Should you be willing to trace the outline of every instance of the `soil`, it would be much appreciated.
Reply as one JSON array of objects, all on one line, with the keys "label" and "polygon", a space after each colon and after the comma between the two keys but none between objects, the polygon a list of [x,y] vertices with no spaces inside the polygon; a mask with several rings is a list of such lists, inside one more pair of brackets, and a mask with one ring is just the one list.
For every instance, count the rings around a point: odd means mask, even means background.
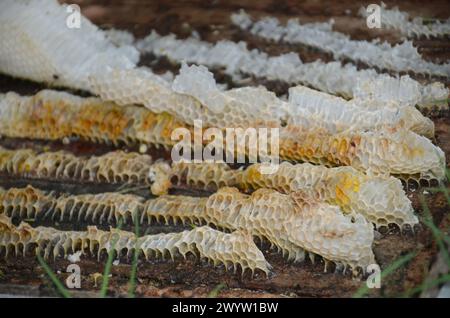
[{"label": "soil", "polygon": [[[335,19],[337,29],[348,34],[355,39],[369,39],[378,38],[394,43],[401,40],[395,32],[387,30],[369,30],[356,12],[366,1],[288,1],[263,0],[257,1],[139,1],[71,0],[70,3],[79,3],[84,14],[95,23],[105,28],[127,29],[140,38],[155,29],[161,34],[175,33],[179,37],[189,36],[193,30],[198,31],[202,39],[213,42],[223,39],[244,40],[252,47],[265,51],[273,55],[292,51],[297,52],[305,62],[317,59],[330,60],[331,56],[303,47],[271,43],[246,35],[230,24],[229,15],[242,7],[253,16],[276,16],[283,20],[293,17],[299,17],[301,21],[326,21],[331,18]],[[257,272],[253,277],[248,273],[233,273],[192,258],[172,260],[140,261],[138,266],[136,295],[142,297],[205,297],[213,293],[219,297],[350,297],[364,284],[364,279],[352,277],[350,273],[334,273],[333,268],[324,273],[324,261],[316,257],[314,264],[311,259],[299,264],[290,262],[264,243],[259,243],[269,263],[273,264],[273,273],[269,277]],[[438,249],[430,229],[422,222],[414,231],[401,231],[395,227],[381,229],[373,247],[378,264],[384,269],[401,257],[411,252],[417,253],[412,260],[383,279],[381,289],[374,289],[369,292],[369,297],[389,297],[403,295],[406,291],[419,285],[426,279],[437,258]],[[15,258],[0,259],[0,294],[10,294],[26,296],[41,296],[58,295],[43,269],[33,257]],[[421,221],[425,216],[419,196],[424,193],[434,222],[442,231],[449,233],[449,206],[444,195],[420,189],[408,189],[408,194]],[[80,154],[100,154],[115,148],[109,145],[99,146],[73,140],[68,146],[57,142],[22,140],[2,138],[0,145],[12,148],[31,147],[37,149],[65,149]],[[95,257],[82,256],[80,264],[82,279],[82,289],[74,292],[75,297],[95,297],[101,285],[100,281],[95,282],[96,273],[103,273],[106,260],[104,255],[99,263]],[[427,1],[426,6],[420,1],[385,1],[389,6],[396,5],[414,16],[418,15],[429,18],[445,19],[450,16],[450,7],[447,1]],[[93,185],[33,182],[0,176],[0,186],[24,185],[30,183],[43,188],[79,193],[105,191],[105,185]],[[450,42],[448,38],[440,39],[421,39],[414,41],[425,58],[439,63],[450,59]],[[127,295],[131,267],[129,260],[122,258],[119,264],[112,267],[108,296],[119,297]],[[450,159],[450,120],[448,111],[432,116],[436,126],[436,142]],[[32,94],[46,86],[0,75],[0,92],[15,91],[24,94]],[[151,56],[146,56],[141,63],[152,67],[155,72],[177,71],[178,67],[163,59],[157,60]],[[288,88],[286,84],[251,78],[244,85],[265,85],[278,94],[285,94]],[[68,275],[65,271],[70,261],[59,259],[48,263],[60,280],[65,280]],[[185,226],[153,224],[144,229],[150,233],[180,231]],[[215,70],[217,79],[234,87],[242,84],[233,82],[219,70]],[[56,228],[82,230],[87,224],[60,223]],[[168,158],[168,154],[156,149],[150,149],[151,156]],[[416,77],[420,81],[430,81],[435,79]],[[147,190],[141,190],[139,194],[148,196]],[[126,225],[126,229],[132,230],[132,226]],[[127,150],[136,151],[137,146]],[[36,225],[45,223],[37,220]]]}]

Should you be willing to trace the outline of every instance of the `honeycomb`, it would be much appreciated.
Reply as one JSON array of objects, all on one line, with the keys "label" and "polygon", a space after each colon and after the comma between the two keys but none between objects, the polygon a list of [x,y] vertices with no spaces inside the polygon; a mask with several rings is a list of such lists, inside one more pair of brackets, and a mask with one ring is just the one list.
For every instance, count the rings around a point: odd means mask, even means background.
[{"label": "honeycomb", "polygon": [[[304,120],[279,128],[280,158],[284,160],[308,162],[333,166],[352,166],[359,170],[379,175],[395,175],[405,180],[442,180],[445,175],[445,160],[443,151],[429,140],[403,127],[384,127],[375,131],[351,130],[344,130],[346,123],[354,119],[355,112],[349,112],[342,116],[337,112],[327,112],[327,117],[319,112],[313,116],[309,115],[308,120],[301,116]],[[189,131],[192,139],[194,127],[183,124],[166,113],[156,114],[136,106],[121,107],[91,99],[83,99],[63,93],[44,91],[33,97],[21,97],[13,93],[0,98],[0,134],[12,137],[59,139],[69,136],[79,136],[92,141],[129,144],[135,142],[149,143],[169,147],[177,143],[171,139],[172,130],[182,127]],[[434,126],[419,113],[415,126],[425,134],[429,135],[434,134]],[[245,93],[254,89],[244,88],[233,92],[235,98],[250,104],[253,95]],[[234,149],[238,152],[242,152],[246,155],[251,154],[257,145],[251,145],[246,149]],[[374,124],[377,118],[361,114],[360,118],[367,118]],[[411,108],[401,108],[410,113],[415,113]],[[272,148],[270,142],[272,137],[268,136],[268,149]],[[334,129],[341,132],[333,133],[329,130],[331,125]],[[181,112],[186,104],[181,104],[177,111]],[[268,101],[271,97],[267,96],[260,99]],[[199,107],[207,115],[208,109]],[[173,108],[176,104],[169,103]],[[137,93],[139,89],[131,91]],[[414,118],[413,114],[407,118]]]},{"label": "honeycomb", "polygon": [[0,214],[4,214],[11,218],[24,219],[49,218],[55,221],[88,221],[91,223],[119,223],[119,220],[130,223],[134,223],[141,214],[143,209],[143,198],[129,194],[111,193],[72,195],[63,194],[58,196],[53,193],[47,193],[40,190],[29,185],[25,188],[13,188],[6,190],[0,188]]},{"label": "honeycomb", "polygon": [[242,194],[235,188],[224,187],[208,198],[195,198],[170,195],[147,201],[144,210],[144,216],[167,220],[171,219],[189,221],[200,221],[222,228],[233,230],[238,229],[247,230],[255,236],[266,239],[274,245],[291,259],[299,262],[305,258],[305,251],[322,256],[325,260],[334,262],[339,266],[349,266],[353,269],[366,267],[375,262],[371,247],[373,240],[373,232],[372,225],[361,216],[356,216],[353,221],[349,216],[345,216],[339,208],[316,200],[309,196],[300,193],[282,194],[270,189],[259,189],[251,195]]},{"label": "honeycomb", "polygon": [[[95,94],[101,97],[83,98],[63,92],[44,90],[33,96],[21,96],[15,93],[0,94],[0,135],[16,138],[63,140],[74,137],[96,143],[157,145],[170,150],[175,144],[170,135],[177,128],[185,128],[192,134],[197,120],[201,120],[205,128],[214,127],[223,132],[227,128],[280,128],[280,158],[305,164],[282,163],[273,174],[261,174],[261,163],[234,170],[224,163],[199,164],[155,162],[147,155],[117,151],[100,156],[79,157],[67,152],[38,152],[28,149],[9,150],[0,147],[0,174],[27,179],[141,185],[148,186],[157,197],[149,200],[131,194],[111,193],[74,195],[42,191],[33,187],[0,189],[0,252],[23,254],[30,250],[45,257],[67,256],[68,252],[89,252],[98,256],[111,250],[129,256],[137,248],[145,257],[194,254],[230,268],[270,273],[270,266],[254,243],[253,237],[267,240],[291,260],[302,261],[307,254],[318,255],[340,267],[364,270],[375,262],[372,246],[374,239],[373,223],[377,227],[393,224],[412,227],[419,223],[400,181],[442,181],[445,177],[445,157],[443,151],[429,140],[434,137],[434,124],[414,107],[427,108],[448,97],[448,90],[441,82],[423,85],[407,76],[396,77],[335,62],[303,63],[295,53],[272,57],[257,50],[248,51],[245,43],[222,42],[214,45],[191,39],[184,41],[153,35],[136,45],[145,50],[145,42],[172,60],[189,60],[226,68],[226,73],[236,80],[249,75],[293,83],[297,81],[330,93],[354,99],[349,101],[300,86],[290,89],[289,102],[262,87],[245,87],[228,90],[217,84],[207,67],[183,64],[177,77],[169,72],[159,77],[146,67],[137,67],[139,56],[132,34],[118,30],[103,31],[82,16],[83,31],[67,27],[67,7],[54,0],[15,1],[3,0],[0,5],[0,73]],[[333,31],[333,22],[301,24],[293,18],[283,25],[274,17],[254,22],[244,13],[232,16],[233,23],[255,35],[278,42],[301,43],[330,52],[337,58],[344,58],[398,73],[410,72],[449,77],[450,64],[436,64],[423,60],[411,41],[395,44],[351,40],[347,35]],[[100,223],[169,221],[207,224],[184,232],[137,237],[132,233],[114,229],[102,231],[93,226],[79,232],[32,226],[23,222],[17,227],[10,220],[37,218],[64,219]],[[168,195],[172,182],[217,192],[207,197]],[[407,35],[424,33],[418,20],[394,22],[392,17],[401,13],[387,10],[387,24],[405,33],[405,24],[412,28]],[[446,24],[437,23],[432,26],[434,35],[446,30]],[[243,151],[249,157],[257,144]]]},{"label": "honeycomb", "polygon": [[286,126],[280,133],[280,158],[291,161],[300,161],[331,166],[351,166],[370,175],[379,175],[383,176],[394,175],[406,181],[413,180],[417,182],[435,180],[441,181],[445,179],[445,153],[428,139],[405,129],[392,130],[386,129],[381,129],[377,131],[344,132],[331,135],[326,132],[309,132],[299,127],[292,127]]},{"label": "honeycomb", "polygon": [[254,22],[248,14],[242,10],[232,15],[231,19],[234,24],[243,30],[260,37],[277,42],[281,42],[293,44],[301,44],[313,47],[329,53],[333,54],[334,58],[343,59],[349,59],[355,62],[361,62],[373,67],[390,70],[398,73],[405,72],[412,72],[420,74],[443,76],[447,77],[450,76],[450,63],[442,64],[437,64],[424,60],[411,40],[404,40],[404,42],[393,45],[386,42],[382,43],[375,41],[362,41],[352,40],[348,35],[332,30],[333,21],[326,23],[311,23],[301,24],[298,19],[289,19],[285,25],[281,25],[279,20],[274,17],[266,17]]},{"label": "honeycomb", "polygon": [[79,137],[90,141],[117,144],[122,143],[127,145],[139,143],[144,144],[151,144],[167,148],[175,143],[171,138],[171,134],[174,129],[181,127],[191,129],[190,127],[176,120],[166,113],[156,114],[148,111],[144,108],[135,106],[119,106],[108,102],[104,102],[97,98],[83,98],[63,92],[44,90],[33,96],[27,96],[23,97],[11,92],[0,97],[0,134],[12,137],[59,140],[72,137]]},{"label": "honeycomb", "polygon": [[128,45],[117,47],[110,42],[102,31],[83,16],[81,16],[82,33],[78,28],[68,27],[67,22],[68,14],[67,5],[61,5],[55,0],[43,0],[25,1],[3,0],[0,4],[0,40],[2,44],[0,48],[0,72],[13,76],[46,83],[53,85],[89,90],[88,75],[92,72],[98,72],[109,67],[128,68],[134,67],[139,59],[139,52],[133,47]]},{"label": "honeycomb", "polygon": [[407,225],[413,227],[418,223],[418,219],[400,181],[396,178],[388,176],[370,176],[358,171],[351,167],[339,167],[329,168],[320,165],[304,164],[292,164],[288,162],[282,162],[276,172],[272,174],[261,174],[261,164],[254,164],[244,169],[231,169],[227,164],[201,164],[179,163],[172,165],[172,179],[175,185],[184,183],[191,187],[214,191],[226,186],[235,187],[247,192],[263,188],[273,189],[286,194],[294,192],[302,192],[309,193],[316,198],[340,207],[344,212],[352,215],[360,214],[378,227],[396,223],[401,229]]},{"label": "honeycomb", "polygon": [[206,227],[199,227],[189,231],[175,233],[148,235],[137,238],[133,233],[111,228],[110,231],[102,231],[93,226],[88,227],[87,231],[62,231],[52,228],[39,226],[34,228],[27,223],[23,222],[17,227],[12,224],[10,219],[4,215],[0,215],[0,251],[4,251],[7,257],[12,251],[16,255],[24,255],[28,252],[32,252],[38,255],[43,255],[47,260],[52,254],[54,258],[61,256],[67,257],[68,253],[83,252],[88,249],[91,254],[97,253],[99,259],[102,252],[109,252],[113,250],[119,255],[126,254],[129,258],[137,247],[148,261],[149,257],[169,255],[173,258],[177,255],[185,257],[190,253],[209,260],[215,265],[223,264],[227,267],[241,268],[243,273],[248,269],[253,273],[257,270],[261,270],[268,275],[270,267],[261,251],[256,247],[249,234],[239,231],[228,234]]},{"label": "honeycomb", "polygon": [[434,124],[432,120],[424,116],[420,111],[413,107],[401,107],[397,103],[384,101],[379,103],[377,99],[371,99],[367,98],[362,100],[357,99],[348,101],[342,98],[313,90],[303,86],[297,86],[289,89],[289,102],[293,104],[293,108],[289,123],[295,125],[302,125],[304,121],[303,118],[307,118],[314,122],[314,127],[318,127],[327,128],[330,132],[337,133],[349,130],[355,131],[364,130],[375,130],[387,128],[398,128],[403,127],[416,133],[430,138],[434,138]]},{"label": "honeycomb", "polygon": [[270,188],[286,193],[302,191],[309,192],[315,197],[328,203],[340,206],[342,210],[353,215],[360,214],[378,227],[390,224],[396,224],[401,228],[408,224],[411,228],[418,223],[418,219],[415,215],[411,202],[407,197],[399,180],[393,177],[373,176],[366,175],[350,167],[343,167],[329,168],[307,164],[293,164],[283,161],[274,175],[260,174],[260,164],[252,165],[242,172],[242,189],[249,189]]},{"label": "honeycomb", "polygon": [[0,171],[6,174],[28,178],[88,182],[126,183],[132,185],[149,185],[153,194],[158,195],[165,194],[174,186],[183,184],[193,188],[215,191],[225,186],[237,187],[246,191],[262,188],[270,188],[286,193],[311,190],[322,199],[329,203],[338,205],[347,213],[360,214],[377,226],[396,224],[400,227],[407,225],[414,226],[418,221],[399,180],[388,176],[365,175],[351,167],[340,167],[330,168],[308,164],[291,164],[283,161],[274,174],[261,174],[261,164],[254,164],[243,170],[231,169],[226,163],[204,163],[200,164],[182,163],[173,163],[172,166],[164,162],[153,163],[149,156],[135,153],[112,152],[102,156],[89,158],[77,157],[65,152],[50,152],[37,154],[31,150],[9,150],[0,148]]},{"label": "honeycomb", "polygon": [[[195,74],[201,74],[209,72],[202,68],[195,72],[195,66],[188,67],[186,66],[178,77],[179,81],[175,79],[174,83],[176,90],[173,90],[169,83],[145,69],[138,68],[127,70],[114,69],[101,74],[91,75],[90,80],[92,90],[104,100],[113,101],[121,105],[133,103],[143,105],[155,113],[166,112],[171,114],[178,120],[193,125],[195,120],[201,120],[203,126],[220,128],[237,127],[247,128],[257,123],[271,127],[280,125],[286,110],[286,103],[281,101],[272,93],[261,87],[255,88],[248,87],[235,89],[225,92],[220,92],[214,85],[214,89],[207,89],[212,85],[208,80],[208,73],[203,76],[207,78],[196,85],[196,89],[185,83],[195,83],[203,77],[197,78]],[[200,95],[200,91],[205,95],[212,96],[208,98]],[[208,102],[208,104],[202,104],[201,101]]]},{"label": "honeycomb", "polygon": [[132,184],[151,185],[150,174],[152,164],[152,160],[150,156],[136,153],[126,153],[122,151],[113,151],[101,156],[83,157],[77,157],[70,153],[63,151],[38,153],[30,149],[11,150],[0,147],[0,172],[12,176],[34,179],[103,183]]},{"label": "honeycomb", "polygon": [[[428,38],[430,37],[442,37],[450,33],[450,19],[447,19],[443,24],[438,20],[431,23],[425,23],[422,18],[419,17],[411,18],[407,12],[401,11],[396,7],[387,9],[387,5],[381,2],[380,15],[383,26],[400,31],[401,34],[410,37],[419,37],[424,36]],[[367,17],[367,12],[362,7],[358,12],[362,17]]]},{"label": "honeycomb", "polygon": [[27,219],[33,219],[39,217],[47,211],[52,210],[54,206],[54,200],[55,198],[53,193],[47,193],[28,185],[26,188],[14,188],[6,190],[0,187],[0,214],[10,218]]},{"label": "honeycomb", "polygon": [[[318,60],[307,63],[303,62],[296,53],[292,52],[276,56],[270,56],[266,53],[257,49],[249,50],[246,42],[242,41],[238,43],[225,40],[219,41],[215,44],[192,37],[184,39],[177,39],[173,33],[162,37],[153,30],[150,35],[136,42],[136,46],[142,54],[149,53],[159,56],[165,56],[176,64],[184,61],[204,65],[210,68],[221,68],[237,82],[249,75],[259,78],[281,81],[293,85],[304,84],[326,93],[338,95],[348,98],[359,98],[367,95],[374,96],[377,101],[397,101],[403,105],[412,106],[417,105],[423,112],[434,108],[443,109],[448,109],[448,104],[436,102],[446,99],[450,92],[442,83],[422,84],[406,75],[398,77],[378,73],[373,69],[359,69],[350,63],[344,64],[335,61],[325,62]],[[131,44],[132,35],[119,33],[114,29],[110,31],[117,37],[124,38],[120,43]],[[364,86],[364,92],[360,88]]]},{"label": "honeycomb", "polygon": [[[235,188],[225,187],[209,197],[193,197],[177,195],[167,195],[145,201],[140,197],[115,193],[108,193],[93,195],[64,195],[57,197],[52,194],[46,194],[29,186],[22,189],[0,190],[0,214],[15,218],[23,219],[27,217],[50,217],[54,220],[71,220],[76,219],[94,223],[111,222],[121,220],[129,222],[139,217],[141,222],[151,223],[152,219],[178,222],[206,223],[221,229],[245,231],[252,235],[268,241],[293,260],[302,261],[305,256],[305,251],[323,256],[327,260],[354,268],[359,267],[364,268],[374,260],[371,250],[373,235],[372,225],[356,215],[354,223],[349,217],[344,216],[339,208],[319,201],[312,197],[298,192],[287,195],[268,189],[259,189],[251,195],[242,194]],[[333,226],[327,224],[323,218],[332,220]],[[341,244],[346,248],[336,248]],[[359,252],[351,254],[350,250]]]}]

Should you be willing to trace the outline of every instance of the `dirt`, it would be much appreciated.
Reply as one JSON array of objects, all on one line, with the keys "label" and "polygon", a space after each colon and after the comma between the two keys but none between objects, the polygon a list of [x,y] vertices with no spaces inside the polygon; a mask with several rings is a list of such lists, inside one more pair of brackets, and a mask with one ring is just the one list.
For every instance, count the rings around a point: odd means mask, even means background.
[{"label": "dirt", "polygon": [[[357,11],[366,1],[323,2],[308,0],[300,4],[296,1],[160,1],[113,1],[91,0],[79,1],[71,0],[70,3],[79,3],[83,12],[94,22],[104,28],[112,27],[131,30],[136,36],[144,36],[154,29],[163,34],[174,33],[181,37],[189,36],[193,30],[198,31],[203,39],[213,42],[223,39],[246,40],[251,48],[258,48],[273,55],[294,51],[299,53],[303,61],[310,61],[320,58],[326,61],[330,60],[331,56],[303,47],[271,43],[246,35],[230,24],[228,15],[243,7],[253,16],[276,16],[283,20],[292,17],[298,17],[303,21],[325,21],[332,17],[336,20],[336,28],[356,39],[372,39],[378,37],[393,43],[401,40],[394,32],[385,30],[373,31],[366,28],[363,20],[357,16]],[[259,243],[269,263],[273,264],[273,273],[268,277],[259,272],[254,275],[228,272],[222,267],[215,267],[194,258],[146,262],[140,261],[138,267],[136,295],[143,297],[204,297],[212,294],[223,297],[350,297],[365,283],[363,279],[354,277],[349,273],[335,273],[332,267],[325,274],[323,261],[317,257],[314,263],[309,259],[299,265],[288,261],[264,243]],[[382,280],[382,289],[371,290],[370,297],[400,296],[407,290],[418,286],[427,276],[437,257],[437,246],[429,229],[421,221],[421,225],[414,233],[393,227],[382,229],[374,245],[376,260],[383,269],[399,258],[411,252],[416,252],[416,256],[404,266]],[[33,257],[0,259],[0,294],[39,296],[58,295],[39,263]],[[0,139],[0,144],[11,148],[30,147],[37,149],[65,149],[80,154],[100,154],[115,148],[109,145],[99,146],[73,140],[69,145],[54,142],[8,139]],[[106,259],[104,255],[99,263],[95,257],[81,256],[82,289],[75,292],[75,296],[90,297],[96,296],[101,282],[94,283],[94,274],[103,272]],[[415,15],[443,19],[450,16],[450,7],[447,1],[428,1],[426,7],[419,1],[385,1],[389,6],[395,4]],[[45,188],[78,193],[106,191],[105,185],[94,185],[50,183],[13,179],[0,175],[0,185],[14,186],[30,183]],[[119,264],[112,267],[108,295],[118,297],[127,296],[131,265],[129,260],[122,258]],[[450,59],[450,42],[446,39],[429,39],[421,38],[415,42],[426,59],[439,62]],[[443,194],[426,193],[425,197],[435,224],[443,231],[449,232],[449,207]],[[433,117],[436,127],[436,142],[450,159],[450,120],[448,112]],[[24,94],[33,94],[45,86],[0,75],[0,92],[14,91]],[[163,59],[157,60],[151,56],[146,56],[142,63],[151,66],[156,72],[177,71],[177,66]],[[265,85],[280,95],[286,93],[288,85],[251,78],[244,85]],[[68,275],[66,269],[70,262],[59,259],[48,263],[59,279],[65,280]],[[407,191],[420,220],[425,216],[419,197],[424,188]],[[153,224],[147,228],[151,233],[183,230],[182,226]],[[242,84],[233,82],[219,70],[214,70],[218,80],[234,87]],[[62,229],[84,229],[86,224],[63,223],[56,225]],[[153,157],[167,158],[169,154],[153,149],[149,151]],[[136,152],[138,146],[127,149]],[[420,81],[431,81],[419,76]],[[145,190],[138,193],[148,196]],[[124,229],[133,230],[129,224]]]}]

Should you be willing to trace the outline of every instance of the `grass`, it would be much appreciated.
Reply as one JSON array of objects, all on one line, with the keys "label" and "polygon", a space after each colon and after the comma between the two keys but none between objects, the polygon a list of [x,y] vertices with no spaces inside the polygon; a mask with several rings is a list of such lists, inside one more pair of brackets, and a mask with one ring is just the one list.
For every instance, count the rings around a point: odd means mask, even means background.
[{"label": "grass", "polygon": [[[424,215],[423,223],[429,228],[434,238],[439,249],[440,254],[443,258],[448,268],[450,268],[450,257],[449,253],[450,241],[450,237],[447,235],[434,224],[430,210],[424,196],[420,194],[419,198],[423,209]],[[447,273],[431,281],[424,280],[419,286],[407,291],[403,295],[403,297],[410,297],[445,283],[450,282],[450,274]],[[433,188],[426,189],[433,193],[439,192],[443,193],[447,201],[448,205],[450,209],[450,197],[448,189],[443,185]],[[447,169],[446,173],[447,175],[447,180],[450,180],[450,170]],[[450,216],[446,215],[449,219]]]},{"label": "grass", "polygon": [[[416,256],[416,252],[412,252],[396,260],[380,273],[381,282],[383,279],[387,277],[398,269],[402,267]],[[360,298],[365,296],[371,290],[367,285],[365,281],[362,287],[353,295],[353,298]]]},{"label": "grass", "polygon": [[44,269],[46,273],[55,286],[58,292],[65,298],[71,298],[71,295],[54,273],[41,256],[38,253],[37,257],[38,261],[40,264]]},{"label": "grass", "polygon": [[[129,282],[128,295],[129,298],[133,298],[135,297],[136,285],[137,274],[138,260],[140,251],[139,250],[138,242],[136,239],[136,244],[134,252],[132,261],[132,265]],[[139,219],[137,214],[134,215],[134,219],[135,233],[137,239],[139,236],[140,229],[139,228]]]},{"label": "grass", "polygon": [[419,198],[421,202],[425,216],[423,220],[423,223],[430,229],[437,244],[439,248],[439,249],[443,256],[447,265],[450,266],[450,257],[444,241],[445,234],[434,224],[431,213],[427,204],[424,196],[420,194]]},{"label": "grass", "polygon": [[414,295],[430,289],[441,284],[446,284],[444,283],[450,282],[450,274],[446,274],[432,281],[428,282],[423,282],[422,284],[415,288],[409,290],[404,293],[403,297],[411,297]]},{"label": "grass", "polygon": [[[450,236],[445,234],[442,230],[437,227],[433,221],[429,207],[423,195],[419,196],[424,215],[423,223],[429,228],[439,249],[439,252],[442,256],[448,268],[450,268],[450,257],[449,253],[450,241]],[[408,290],[402,295],[405,297],[410,297],[434,287],[450,282],[450,274],[444,274],[434,280],[430,281],[425,280],[418,286],[410,290]],[[440,192],[444,194],[449,208],[450,210],[450,197],[448,189],[442,184],[438,187],[428,188],[425,190],[435,193]],[[446,169],[447,180],[450,180],[450,169]],[[450,217],[448,214],[446,218]]]},{"label": "grass", "polygon": [[217,298],[221,290],[227,287],[226,284],[222,283],[220,283],[208,294],[208,298]]},{"label": "grass", "polygon": [[[108,253],[108,257],[107,261],[102,278],[102,284],[100,292],[100,297],[104,298],[107,294],[109,283],[109,278],[112,266],[113,261],[115,257],[115,251],[114,249],[119,237],[114,237],[111,244],[111,248]],[[68,291],[40,255],[36,255],[40,264],[44,269],[46,273],[53,283],[61,295],[65,298],[70,298],[71,296]],[[132,270],[131,277],[135,277],[136,276],[137,260],[133,263],[134,273],[133,275],[133,268]],[[118,223],[117,228],[120,230],[122,226],[122,219],[120,219]],[[135,287],[135,279],[133,278],[134,284]],[[132,290],[134,296],[134,288]],[[133,279],[130,277],[130,281]]]},{"label": "grass", "polygon": [[[100,292],[100,297],[104,298],[106,295],[108,290],[109,282],[109,278],[112,267],[112,264],[115,257],[116,256],[115,247],[117,243],[118,239],[118,237],[114,237],[112,240],[111,244],[111,248],[109,252],[108,253],[108,258],[105,267],[102,279],[102,284]],[[117,229],[121,229],[123,222],[122,218],[121,220],[120,218],[117,227]]]},{"label": "grass", "polygon": [[[102,284],[100,292],[100,295],[102,298],[106,296],[108,288],[109,282],[109,278],[112,266],[113,260],[115,257],[115,252],[114,248],[119,238],[114,237],[111,245],[111,249],[108,253],[108,257],[104,272],[102,278]],[[40,264],[44,269],[46,273],[55,286],[59,293],[65,298],[71,298],[71,295],[44,260],[40,255],[37,255],[37,258]],[[135,252],[135,257],[133,260],[133,264],[131,276],[130,281],[133,281],[135,287],[135,282],[137,263],[137,257],[138,253]],[[122,226],[122,219],[120,219],[118,223],[117,228],[120,230]],[[134,288],[130,290],[132,290],[134,296]],[[137,224],[138,222],[136,217]]]},{"label": "grass", "polygon": [[434,100],[431,102],[436,103],[448,103],[450,102],[450,98],[448,98],[446,99]]}]

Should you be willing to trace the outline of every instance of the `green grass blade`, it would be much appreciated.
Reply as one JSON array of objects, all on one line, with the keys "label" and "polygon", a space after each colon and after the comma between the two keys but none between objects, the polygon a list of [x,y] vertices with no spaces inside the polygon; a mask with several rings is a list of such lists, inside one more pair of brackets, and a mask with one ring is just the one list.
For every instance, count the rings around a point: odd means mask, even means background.
[{"label": "green grass blade", "polygon": [[[101,288],[100,295],[103,299],[106,296],[109,284],[109,276],[111,271],[113,260],[115,256],[115,251],[114,249],[116,244],[118,240],[118,238],[114,238],[112,242],[110,251],[108,253],[108,257],[107,262],[105,266],[104,272],[102,280],[102,284]],[[117,228],[120,230],[122,226],[122,219],[120,219]]]},{"label": "green grass blade", "polygon": [[44,269],[46,273],[53,283],[60,294],[65,298],[71,298],[71,296],[67,289],[65,288],[61,282],[53,272],[41,256],[38,253],[37,258],[40,264]]},{"label": "green grass blade", "polygon": [[[380,276],[381,280],[388,276],[396,270],[401,267],[415,257],[417,253],[415,252],[411,252],[406,255],[401,257],[392,263],[384,270],[380,273]],[[355,294],[351,297],[355,298],[359,298],[363,297],[367,294],[370,289],[367,285],[365,281],[363,285],[355,292]]]},{"label": "green grass blade", "polygon": [[217,298],[218,294],[219,296],[220,291],[226,287],[226,284],[222,283],[220,284],[219,284],[208,294],[208,298]]},{"label": "green grass blade", "polygon": [[440,277],[432,281],[428,282],[424,282],[419,286],[413,289],[408,290],[403,296],[404,297],[410,297],[416,294],[429,289],[436,286],[449,282],[450,282],[450,274],[446,274],[446,275]]},{"label": "green grass blade", "polygon": [[[448,205],[450,206],[450,196],[448,188],[445,186],[444,182],[441,182],[439,187],[444,194],[447,200]],[[446,169],[446,181],[449,182],[450,180],[450,169]]]},{"label": "green grass blade", "polygon": [[431,231],[442,254],[447,265],[450,267],[450,256],[446,247],[444,241],[445,234],[434,224],[430,210],[424,196],[420,194],[419,199],[422,205],[423,210],[425,215],[424,216],[423,222]]},{"label": "green grass blade", "polygon": [[436,103],[444,103],[444,102],[448,103],[450,102],[450,98],[446,98],[448,99],[434,100],[431,102]]},{"label": "green grass blade", "polygon": [[[138,262],[139,254],[139,249],[138,240],[136,240],[136,244],[133,256],[132,265],[130,276],[128,293],[128,297],[130,298],[134,298],[135,296],[137,273]],[[139,224],[139,219],[137,213],[136,214],[134,219],[135,221],[135,234],[138,239],[139,236],[139,231],[140,233]]]}]

